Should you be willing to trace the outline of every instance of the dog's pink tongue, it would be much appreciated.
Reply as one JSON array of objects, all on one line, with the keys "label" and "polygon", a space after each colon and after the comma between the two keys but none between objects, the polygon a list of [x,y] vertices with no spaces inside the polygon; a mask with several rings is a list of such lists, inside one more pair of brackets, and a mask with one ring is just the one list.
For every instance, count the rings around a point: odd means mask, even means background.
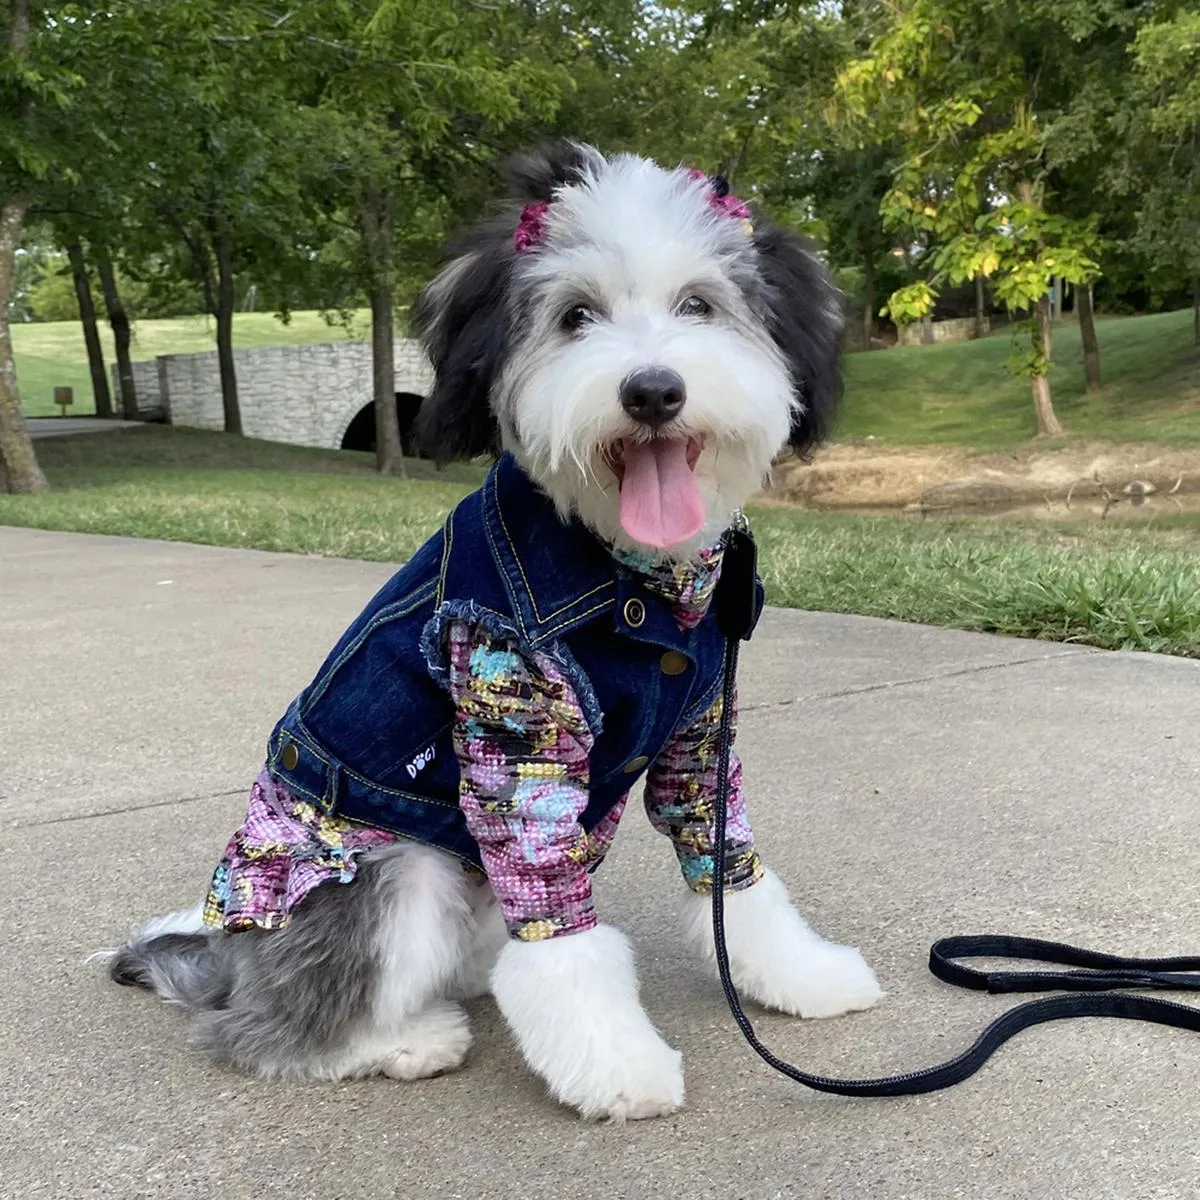
[{"label": "dog's pink tongue", "polygon": [[625,532],[636,541],[659,548],[666,548],[686,540],[699,531],[705,520],[704,507],[695,478],[687,460],[688,448],[686,440],[657,440],[641,444],[624,443],[624,474],[620,491],[620,519]]}]

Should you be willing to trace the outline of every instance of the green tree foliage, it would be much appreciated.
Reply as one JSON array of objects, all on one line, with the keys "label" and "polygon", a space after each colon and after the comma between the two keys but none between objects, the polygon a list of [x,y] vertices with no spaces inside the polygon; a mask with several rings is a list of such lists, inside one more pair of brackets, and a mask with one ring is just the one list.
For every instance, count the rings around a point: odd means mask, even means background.
[{"label": "green tree foliage", "polygon": [[[1013,312],[1032,317],[1012,367],[1030,377],[1040,430],[1058,429],[1046,377],[1051,348],[1047,290],[1074,283],[1089,387],[1100,387],[1098,350],[1089,347],[1091,283],[1168,295],[1194,285],[1200,337],[1200,184],[1197,13],[1187,0],[838,0],[499,0],[327,0],[289,5],[267,0],[111,0],[106,5],[0,0],[8,51],[0,61],[0,281],[4,311],[44,317],[76,312],[83,281],[114,324],[123,377],[128,374],[129,315],[204,309],[215,317],[227,430],[241,429],[231,331],[234,309],[251,294],[285,318],[292,307],[319,307],[332,316],[370,305],[379,468],[402,469],[391,370],[396,317],[430,275],[447,231],[488,209],[498,189],[497,163],[511,149],[563,134],[717,171],[776,220],[816,235],[862,309],[858,339],[869,346],[879,308],[899,323],[925,316],[972,279]],[[38,252],[12,259],[25,215],[38,221]],[[43,253],[47,235],[75,257],[74,278]],[[4,383],[0,403],[16,413],[15,384]],[[29,28],[15,52],[11,32]]]},{"label": "green tree foliage", "polygon": [[[23,259],[26,277],[23,281],[18,319],[39,322],[79,321],[79,306],[65,253],[45,244],[32,244],[27,240]],[[191,315],[202,312],[200,296],[184,280],[172,292],[152,291],[149,286],[118,270],[117,279],[120,293],[127,305],[131,319],[152,319]],[[89,272],[91,288],[98,295],[103,293],[103,285],[94,266]]]},{"label": "green tree foliage", "polygon": [[1056,189],[1102,129],[1094,105],[1104,66],[1112,69],[1132,31],[1132,14],[1120,0],[1067,0],[1054,6],[1027,0],[902,0],[890,7],[867,52],[844,69],[838,91],[854,123],[882,125],[901,140],[907,152],[882,207],[890,226],[927,250],[928,277],[896,292],[887,303],[890,314],[901,322],[928,314],[940,285],[985,276],[998,300],[1012,311],[1033,313],[1028,349],[1014,358],[1013,369],[1030,376],[1039,432],[1058,432],[1046,374],[1051,350],[1048,291],[1055,279],[1086,287],[1099,275],[1099,213],[1061,202]]},{"label": "green tree foliage", "polygon": [[[385,474],[402,469],[393,372],[394,303],[407,275],[398,261],[402,250],[427,264],[435,235],[451,212],[457,172],[471,177],[508,129],[530,115],[541,119],[551,115],[570,78],[556,64],[519,52],[528,17],[520,6],[467,4],[458,0],[331,0],[296,8],[256,35],[260,45],[278,56],[277,71],[288,81],[294,118],[310,151],[305,173],[317,201],[309,228],[341,228],[338,255],[321,263],[327,277],[341,267],[367,295],[372,311],[373,383],[378,464]],[[344,237],[349,229],[357,230],[357,242]]]},{"label": "green tree foliage", "polygon": [[1156,6],[1156,18],[1139,28],[1132,49],[1132,77],[1125,104],[1113,115],[1112,126],[1119,151],[1102,181],[1127,202],[1132,211],[1131,247],[1141,256],[1152,279],[1164,287],[1185,279],[1191,284],[1195,339],[1200,342],[1200,14],[1191,3],[1164,3]]},{"label": "green tree foliage", "polygon": [[870,346],[880,287],[890,291],[909,277],[907,263],[894,255],[895,240],[885,228],[879,206],[889,187],[898,147],[885,140],[860,142],[845,137],[830,103],[840,68],[868,45],[874,5],[853,0],[835,6],[815,0],[732,0],[679,15],[679,33],[667,50],[675,72],[656,69],[653,75],[667,80],[663,98],[673,97],[679,112],[656,135],[664,140],[685,137],[695,162],[724,174],[773,218],[817,237],[850,291],[851,306],[862,310],[854,340]]}]

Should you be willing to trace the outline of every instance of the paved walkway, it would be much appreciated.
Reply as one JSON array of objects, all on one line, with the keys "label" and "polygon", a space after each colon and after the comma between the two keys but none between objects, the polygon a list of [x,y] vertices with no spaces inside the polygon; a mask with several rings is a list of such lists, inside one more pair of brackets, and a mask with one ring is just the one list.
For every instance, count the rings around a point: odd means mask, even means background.
[{"label": "paved walkway", "polygon": [[[473,1006],[476,1045],[463,1072],[424,1084],[264,1085],[211,1066],[185,1045],[186,1021],[147,997],[110,985],[83,960],[140,918],[193,900],[235,823],[272,722],[389,569],[379,565],[0,528],[0,806],[8,881],[0,980],[0,1197],[343,1198],[690,1200],[1011,1198],[1189,1200],[1200,1190],[1200,1037],[1122,1022],[1080,1022],[1031,1030],[960,1088],[920,1099],[857,1101],[810,1094],[773,1075],[740,1043],[717,988],[685,956],[672,937],[668,899],[677,887],[670,853],[632,809],[597,884],[601,912],[631,933],[640,956],[645,1004],[687,1063],[688,1105],[675,1119],[622,1128],[588,1126],[551,1104],[521,1066],[490,1001]],[[942,1059],[962,1047],[1009,1001],[950,990],[925,972],[928,944],[948,932],[1014,931],[1135,953],[1200,953],[1198,812],[1200,663],[977,636],[858,618],[771,611],[745,657],[741,742],[758,840],[820,931],[862,945],[890,994],[876,1011],[825,1023],[756,1018],[757,1028],[783,1056],[831,1074],[879,1074]]]},{"label": "paved walkway", "polygon": [[26,424],[32,438],[37,439],[86,433],[95,433],[108,432],[116,429],[137,427],[144,422],[113,419],[102,420],[95,417],[55,417],[33,418],[26,417]]}]

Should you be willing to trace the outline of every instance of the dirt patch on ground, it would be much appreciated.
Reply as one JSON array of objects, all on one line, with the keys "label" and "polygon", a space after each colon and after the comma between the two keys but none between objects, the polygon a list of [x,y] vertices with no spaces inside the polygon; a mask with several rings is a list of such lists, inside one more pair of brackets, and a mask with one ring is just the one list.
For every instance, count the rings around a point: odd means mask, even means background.
[{"label": "dirt patch on ground", "polygon": [[919,513],[1035,515],[1066,518],[1136,510],[1161,512],[1200,511],[1200,448],[1177,448],[1141,443],[1078,442],[1052,448],[1035,445],[979,456],[962,447],[877,447],[869,445],[834,445],[821,450],[811,463],[786,462],[779,464],[766,500],[812,508],[886,512],[899,510]]}]

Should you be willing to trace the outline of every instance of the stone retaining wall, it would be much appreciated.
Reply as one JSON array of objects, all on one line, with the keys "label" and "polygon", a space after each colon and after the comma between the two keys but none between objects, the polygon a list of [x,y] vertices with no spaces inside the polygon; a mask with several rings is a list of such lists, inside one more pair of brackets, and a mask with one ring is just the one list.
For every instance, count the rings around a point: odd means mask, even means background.
[{"label": "stone retaining wall", "polygon": [[[975,335],[975,318],[968,317],[929,322],[917,322],[898,327],[898,346],[906,346],[960,342],[973,339]],[[990,332],[990,321],[986,321],[984,328]]]},{"label": "stone retaining wall", "polygon": [[[335,342],[234,351],[243,428],[246,437],[338,449],[353,417],[372,401],[371,346],[364,342]],[[216,430],[224,427],[217,351],[203,353],[159,356],[155,361],[133,363],[140,409],[162,408],[170,424]],[[432,370],[418,342],[400,338],[395,346],[396,391],[425,396],[432,383]]]},{"label": "stone retaining wall", "polygon": [[[134,361],[131,365],[139,411],[144,414],[160,412],[164,409],[160,389],[158,364],[156,360]],[[111,368],[111,385],[113,405],[116,413],[120,416],[122,409],[121,393],[118,366],[114,363]]]}]

